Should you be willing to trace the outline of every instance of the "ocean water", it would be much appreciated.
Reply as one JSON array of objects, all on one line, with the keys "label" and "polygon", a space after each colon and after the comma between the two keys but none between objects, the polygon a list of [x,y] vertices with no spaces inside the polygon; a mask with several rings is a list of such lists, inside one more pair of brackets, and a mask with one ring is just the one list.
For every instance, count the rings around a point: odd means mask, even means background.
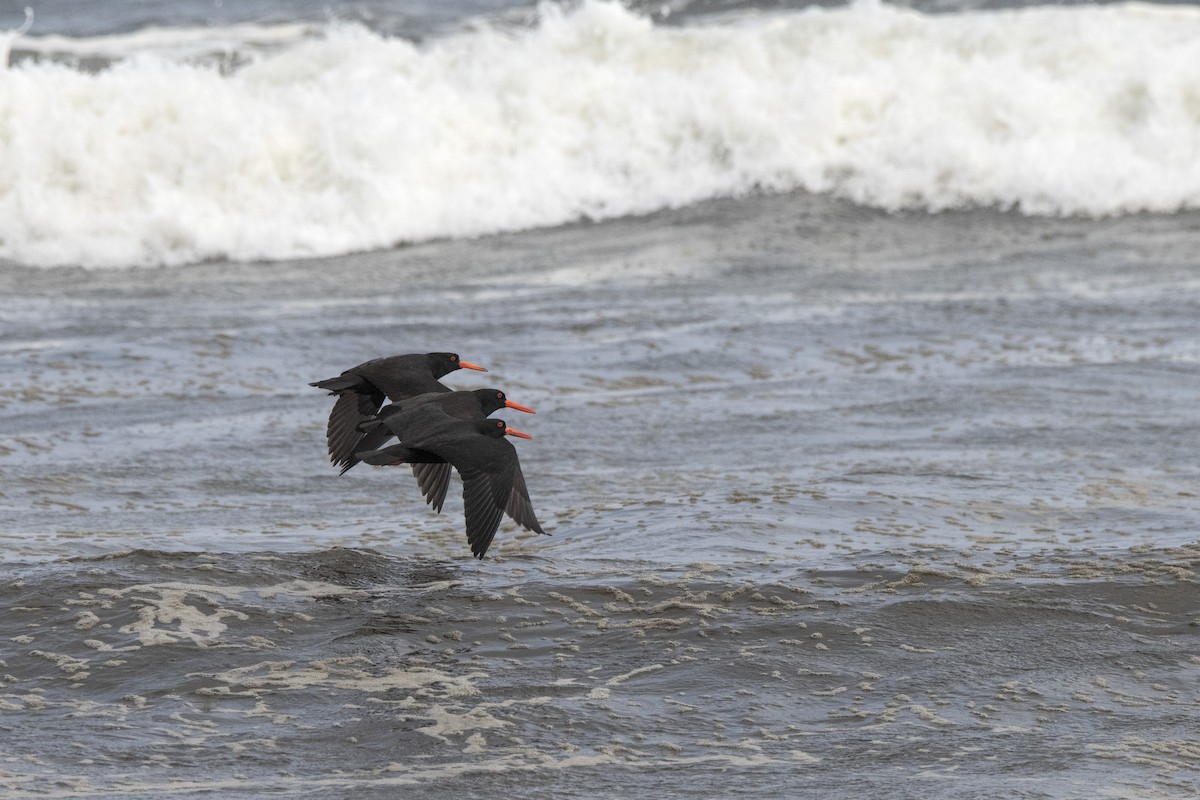
[{"label": "ocean water", "polygon": [[[1200,623],[1196,383],[1200,349],[1200,222],[1194,152],[1200,139],[1199,13],[1188,7],[682,3],[644,5],[468,3],[309,5],[266,0],[253,3],[49,3],[0,9],[8,67],[0,73],[0,789],[2,797],[656,797],[1187,798],[1200,792]],[[329,397],[307,385],[374,356],[449,349],[491,371],[446,376],[453,388],[497,386],[538,414],[498,414],[535,438],[516,442],[534,506],[551,537],[502,526],[485,561],[471,559],[453,486],[443,515],[428,510],[407,470],[360,466],[340,477],[324,455]]]},{"label": "ocean water", "polygon": [[412,243],[643,214],[715,198],[802,190],[892,211],[993,207],[1033,214],[1098,216],[1188,210],[1200,207],[1200,83],[1194,67],[1200,12],[1191,7],[1130,5],[1042,7],[935,15],[868,2],[845,7],[703,15],[664,26],[614,3],[587,2],[570,11],[548,4],[529,23],[460,20],[443,35],[417,42],[352,21],[238,22],[219,27],[156,27],[84,37],[39,32],[36,11],[25,35],[10,34],[0,113],[6,157],[0,169],[0,258],[41,265],[158,266],[214,259],[256,260],[335,255]]}]

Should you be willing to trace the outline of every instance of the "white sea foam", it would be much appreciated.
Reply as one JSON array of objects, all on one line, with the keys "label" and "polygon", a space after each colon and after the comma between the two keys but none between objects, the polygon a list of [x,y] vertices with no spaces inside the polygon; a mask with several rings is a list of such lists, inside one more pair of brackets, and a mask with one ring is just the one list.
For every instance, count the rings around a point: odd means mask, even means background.
[{"label": "white sea foam", "polygon": [[459,237],[640,213],[754,191],[825,191],[876,207],[938,210],[973,205],[1012,207],[1031,214],[1105,215],[1200,208],[1200,10],[1126,5],[930,15],[870,3],[662,28],[614,4],[588,1],[569,14],[547,7],[536,27],[513,31],[488,26],[418,45],[343,25],[262,54],[235,70],[165,55],[141,38],[135,55],[97,73],[50,61],[24,61],[0,73],[0,256],[31,264],[160,265],[211,258],[266,259],[342,253],[440,237]]}]

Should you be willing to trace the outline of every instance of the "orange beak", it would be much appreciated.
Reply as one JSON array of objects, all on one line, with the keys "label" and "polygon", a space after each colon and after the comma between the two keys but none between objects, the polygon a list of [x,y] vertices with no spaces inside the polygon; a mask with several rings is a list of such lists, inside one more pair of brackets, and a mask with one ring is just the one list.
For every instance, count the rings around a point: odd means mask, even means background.
[{"label": "orange beak", "polygon": [[505,430],[505,434],[511,436],[527,439],[532,439],[533,437],[528,434],[512,428],[506,427]]},{"label": "orange beak", "polygon": [[516,410],[531,414],[537,413],[533,409],[523,405],[518,404],[510,400],[505,400],[505,406]]},{"label": "orange beak", "polygon": [[460,359],[458,363],[459,367],[483,372],[489,371],[483,367]]}]

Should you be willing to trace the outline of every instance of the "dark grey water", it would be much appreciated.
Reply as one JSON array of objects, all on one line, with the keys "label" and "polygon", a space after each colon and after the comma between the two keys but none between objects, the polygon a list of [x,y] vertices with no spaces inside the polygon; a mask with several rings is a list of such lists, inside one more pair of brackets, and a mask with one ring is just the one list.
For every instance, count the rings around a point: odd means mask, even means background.
[{"label": "dark grey water", "polygon": [[400,4],[375,0],[355,0],[351,2],[313,2],[309,0],[245,0],[227,3],[220,0],[144,0],[106,3],[102,8],[82,0],[31,0],[27,2],[0,4],[0,25],[10,30],[23,25],[26,7],[34,13],[30,33],[34,35],[56,34],[77,37],[98,36],[155,27],[224,26],[249,23],[267,25],[300,21],[322,23],[334,20],[360,22],[384,33],[414,36],[425,35],[482,15],[499,15],[521,9],[531,10],[533,5],[522,0],[425,0]]},{"label": "dark grey water", "polygon": [[[0,274],[0,538],[6,558],[0,589],[0,786],[6,797],[137,796],[458,796],[651,797],[670,791],[716,796],[1185,797],[1196,794],[1200,760],[1194,737],[1200,666],[1195,385],[1200,346],[1195,218],[1133,217],[1097,222],[1037,220],[990,212],[893,216],[799,195],[713,203],[641,219],[316,261],[140,270],[4,269]],[[488,376],[451,374],[453,386],[495,385],[540,413],[509,420],[536,437],[517,443],[533,500],[551,538],[502,528],[486,562],[471,560],[453,495],[441,517],[429,512],[406,471],[360,467],[339,478],[322,452],[327,398],[306,384],[376,355],[448,348],[489,367]]]},{"label": "dark grey water", "polygon": [[934,566],[863,554],[839,570],[813,570],[794,563],[753,570],[700,564],[657,567],[615,561],[589,568],[511,561],[482,575],[473,565],[354,550],[328,550],[294,554],[179,554],[142,550],[107,558],[21,569],[4,591],[6,634],[16,634],[2,701],[7,738],[4,782],[9,796],[138,795],[306,796],[471,796],[497,790],[512,796],[646,796],[681,788],[709,796],[886,796],[989,797],[1184,796],[1194,792],[1196,677],[1194,569],[1200,554],[1194,546],[1125,557],[1080,553]]},{"label": "dark grey water", "polygon": [[[130,32],[146,28],[225,26],[250,23],[264,25],[299,22],[324,23],[333,20],[363,24],[383,34],[419,38],[467,25],[480,19],[526,21],[536,16],[538,3],[533,0],[409,0],[403,3],[374,0],[244,0],[229,3],[222,0],[135,0],[131,2],[110,2],[99,8],[86,0],[27,0],[0,3],[0,30],[18,30],[26,21],[26,8],[32,12],[31,34],[88,37]],[[691,0],[633,0],[624,5],[657,21],[672,22],[731,12],[795,10],[811,6],[836,6],[844,4],[830,0]],[[907,5],[927,12],[1021,7],[1039,4],[1024,0],[918,0]]]}]

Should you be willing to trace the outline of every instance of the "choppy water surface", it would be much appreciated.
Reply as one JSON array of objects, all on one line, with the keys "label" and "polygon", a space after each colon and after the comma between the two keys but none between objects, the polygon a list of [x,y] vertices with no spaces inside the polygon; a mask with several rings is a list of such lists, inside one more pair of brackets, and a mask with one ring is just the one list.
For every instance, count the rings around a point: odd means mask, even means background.
[{"label": "choppy water surface", "polygon": [[[666,791],[732,796],[1187,797],[1197,792],[1198,619],[1195,364],[1200,357],[1194,219],[1134,216],[1106,222],[1038,221],[992,212],[891,216],[802,195],[708,205],[649,218],[318,261],[127,271],[7,269],[0,275],[0,538],[6,558],[0,583],[0,787],[7,796],[399,796],[419,787],[422,796],[660,796]],[[372,356],[447,348],[491,368],[487,376],[451,374],[454,387],[495,385],[540,413],[510,421],[536,437],[517,443],[533,501],[552,538],[501,529],[485,563],[470,559],[454,497],[441,517],[425,508],[407,471],[360,467],[340,478],[323,457],[327,398],[306,385]]]},{"label": "choppy water surface", "polygon": [[635,560],[588,566],[511,559],[484,567],[354,550],[230,556],[139,551],[110,558],[19,570],[4,591],[5,633],[13,648],[1,702],[10,736],[3,780],[9,796],[217,792],[223,796],[400,794],[419,786],[423,797],[502,791],[515,796],[651,795],[674,789],[733,796],[1001,796],[1095,796],[1182,796],[1195,790],[1196,655],[1194,570],[1200,551],[1192,547],[1122,558],[1089,554],[971,560],[934,568],[909,558],[859,556],[839,570],[812,570],[794,562],[756,570],[700,563],[650,569]]}]

